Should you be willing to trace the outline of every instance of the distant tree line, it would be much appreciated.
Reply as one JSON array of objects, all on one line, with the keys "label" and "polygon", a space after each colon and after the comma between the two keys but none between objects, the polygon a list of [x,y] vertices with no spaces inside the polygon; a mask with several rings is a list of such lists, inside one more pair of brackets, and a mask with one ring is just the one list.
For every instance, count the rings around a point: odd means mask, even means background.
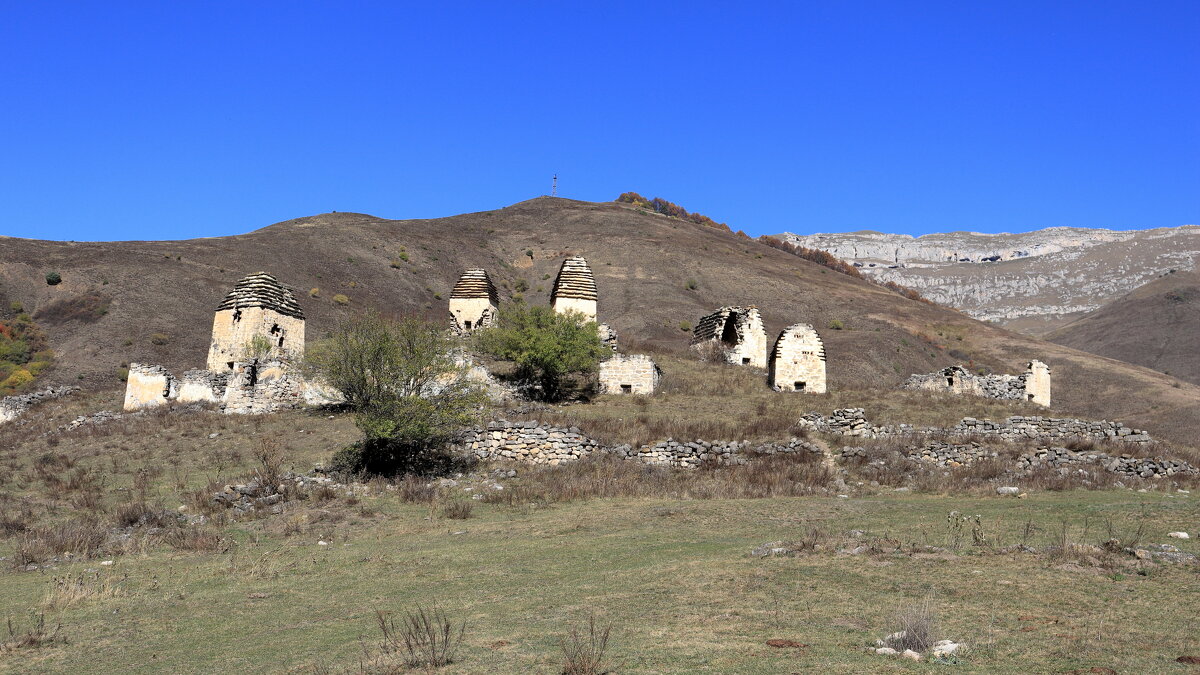
[{"label": "distant tree line", "polygon": [[692,222],[704,226],[731,231],[727,224],[717,222],[711,218],[699,213],[690,213],[681,206],[672,202],[656,197],[652,199],[647,199],[635,192],[624,192],[615,200],[620,203],[626,203],[648,209],[660,214]]}]

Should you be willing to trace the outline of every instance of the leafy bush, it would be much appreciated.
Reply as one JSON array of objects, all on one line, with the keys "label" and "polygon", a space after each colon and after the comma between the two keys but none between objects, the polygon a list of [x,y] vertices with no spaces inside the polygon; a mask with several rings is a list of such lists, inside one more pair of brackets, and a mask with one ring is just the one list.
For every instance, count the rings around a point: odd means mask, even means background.
[{"label": "leafy bush", "polygon": [[698,284],[696,280],[690,278],[685,281],[684,286],[686,290],[695,290],[698,288]]},{"label": "leafy bush", "polygon": [[320,298],[320,289],[316,287],[311,288],[308,294],[310,298]]},{"label": "leafy bush", "polygon": [[335,294],[332,299],[336,304],[341,305],[346,305],[350,303],[350,298],[343,294]]},{"label": "leafy bush", "polygon": [[568,391],[569,377],[595,372],[601,357],[609,352],[600,341],[597,323],[573,312],[559,314],[548,307],[511,303],[501,308],[494,325],[479,332],[476,337],[477,344],[481,350],[498,358],[514,362],[517,367],[517,378],[535,389],[543,400],[560,400]]},{"label": "leafy bush", "polygon": [[61,283],[62,279],[61,275],[57,272],[50,272],[45,275],[45,280],[47,284],[52,286],[57,285]]},{"label": "leafy bush", "polygon": [[154,345],[158,346],[162,346],[168,344],[170,340],[170,336],[164,333],[155,333],[150,336],[150,342]]},{"label": "leafy bush", "polygon": [[20,314],[13,320],[0,322],[0,395],[10,394],[32,382],[38,374],[50,366],[54,359],[54,354],[48,348],[46,336],[27,314]]},{"label": "leafy bush", "polygon": [[830,321],[828,327],[833,330],[843,330],[845,326],[841,320],[835,319]]},{"label": "leafy bush", "polygon": [[679,329],[684,332],[690,332],[694,329],[692,325],[689,321],[683,320],[685,321],[680,321],[679,325]]},{"label": "leafy bush", "polygon": [[440,327],[410,318],[393,322],[373,313],[342,322],[330,337],[314,346],[304,365],[313,375],[340,391],[354,414],[356,423],[365,439],[338,452],[333,460],[336,470],[348,473],[433,473],[446,464],[441,448],[463,427],[474,421],[476,409],[483,403],[484,395],[462,377],[463,369],[454,359],[451,340]]}]

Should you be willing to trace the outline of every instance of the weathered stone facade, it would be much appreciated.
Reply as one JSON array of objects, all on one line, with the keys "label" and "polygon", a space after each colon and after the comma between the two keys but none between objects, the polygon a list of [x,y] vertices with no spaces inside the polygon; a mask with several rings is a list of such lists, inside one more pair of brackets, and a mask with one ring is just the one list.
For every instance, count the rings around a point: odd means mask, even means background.
[{"label": "weathered stone facade", "polygon": [[222,399],[222,411],[228,414],[264,414],[283,409],[300,407],[304,402],[303,379],[291,370],[284,361],[273,360],[241,362],[235,363]]},{"label": "weathered stone facade", "polygon": [[[243,277],[218,307],[214,317],[212,337],[206,368],[211,371],[231,371],[236,363],[252,358],[298,360],[304,353],[305,331],[304,315],[291,290],[283,286],[270,274],[262,272]],[[256,340],[268,348],[266,353],[251,354],[251,346]]]},{"label": "weathered stone facade", "polygon": [[1021,375],[1000,374],[980,375],[971,372],[961,365],[949,367],[933,373],[913,375],[902,385],[903,389],[947,392],[959,395],[970,395],[1001,400],[1016,400],[1029,401],[1048,407],[1050,403],[1050,384],[1051,372],[1049,366],[1037,360],[1027,363],[1027,371]]},{"label": "weathered stone facade", "polygon": [[181,403],[218,403],[222,401],[233,370],[217,372],[196,369],[184,372],[179,383],[177,400]]},{"label": "weathered stone facade", "polygon": [[655,393],[661,378],[661,370],[648,355],[627,355],[617,354],[607,360],[600,363],[598,375],[600,394],[640,394],[649,395]]},{"label": "weathered stone facade", "polygon": [[826,393],[827,389],[825,352],[821,339],[810,324],[798,323],[785,329],[777,339],[770,358],[768,384],[777,391],[819,393]]},{"label": "weathered stone facade", "polygon": [[449,308],[452,321],[452,329],[460,335],[491,325],[497,314],[499,303],[497,289],[484,269],[469,269],[464,272],[450,293]]},{"label": "weathered stone facade", "polygon": [[147,364],[131,363],[129,367],[123,409],[127,411],[167,404],[178,396],[177,382],[173,375],[161,366]]},{"label": "weathered stone facade", "polygon": [[574,256],[564,261],[555,280],[551,295],[551,303],[555,312],[562,313],[573,311],[584,315],[588,320],[595,321],[598,315],[598,294],[593,274],[586,260],[580,256]]},{"label": "weathered stone facade", "polygon": [[767,341],[765,328],[758,310],[755,306],[746,307],[726,306],[700,319],[693,332],[692,347],[700,350],[716,348],[720,350],[725,360],[729,363],[763,368],[767,368]]}]

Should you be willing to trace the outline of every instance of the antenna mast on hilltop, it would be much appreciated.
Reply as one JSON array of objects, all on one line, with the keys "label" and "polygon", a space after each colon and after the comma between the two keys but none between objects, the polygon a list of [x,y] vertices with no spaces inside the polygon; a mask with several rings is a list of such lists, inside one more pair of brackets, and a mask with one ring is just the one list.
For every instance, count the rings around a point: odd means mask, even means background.
[{"label": "antenna mast on hilltop", "polygon": [[551,196],[554,197],[556,196],[557,186],[557,174],[554,174],[552,181],[552,189]]}]

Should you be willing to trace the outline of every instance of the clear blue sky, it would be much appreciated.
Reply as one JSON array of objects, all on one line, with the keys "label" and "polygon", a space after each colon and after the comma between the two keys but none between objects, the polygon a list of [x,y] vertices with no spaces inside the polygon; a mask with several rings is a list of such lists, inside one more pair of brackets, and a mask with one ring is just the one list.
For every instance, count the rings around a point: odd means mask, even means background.
[{"label": "clear blue sky", "polygon": [[627,190],[665,198],[755,234],[870,229],[917,234],[945,230],[1021,231],[1056,225],[1137,228],[1200,223],[1200,2],[894,2],[712,3],[581,3],[223,2],[0,2],[0,235],[79,240],[179,238],[238,233],[294,217],[335,210],[398,218],[434,217],[496,208],[546,193],[556,172],[561,196],[604,202]]}]

